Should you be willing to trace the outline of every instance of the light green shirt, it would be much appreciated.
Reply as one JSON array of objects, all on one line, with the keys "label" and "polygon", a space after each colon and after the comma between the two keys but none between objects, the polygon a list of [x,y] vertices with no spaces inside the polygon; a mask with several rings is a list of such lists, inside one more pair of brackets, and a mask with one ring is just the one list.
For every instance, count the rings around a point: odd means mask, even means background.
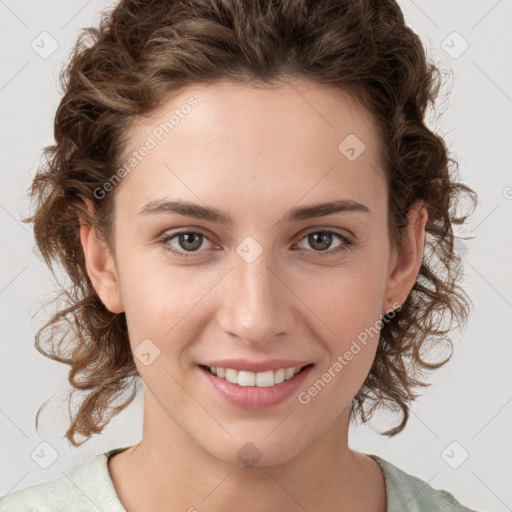
[{"label": "light green shirt", "polygon": [[[126,512],[118,497],[109,472],[107,462],[109,457],[129,447],[122,447],[94,456],[87,462],[73,467],[65,476],[16,491],[0,498],[0,512]],[[434,489],[424,481],[405,472],[383,459],[373,454],[366,454],[378,463],[384,474],[387,494],[387,512],[477,512],[462,505],[447,491]]]}]

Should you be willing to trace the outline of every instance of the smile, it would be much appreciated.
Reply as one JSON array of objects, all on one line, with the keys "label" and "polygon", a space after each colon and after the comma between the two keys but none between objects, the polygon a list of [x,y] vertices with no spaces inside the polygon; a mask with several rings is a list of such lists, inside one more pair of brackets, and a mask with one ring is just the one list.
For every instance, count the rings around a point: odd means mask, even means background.
[{"label": "smile", "polygon": [[214,396],[219,396],[230,404],[239,407],[247,409],[261,409],[271,407],[287,400],[297,393],[314,366],[313,363],[302,367],[282,368],[260,372],[253,372],[228,368],[211,367],[204,365],[196,366],[205,378],[207,386],[214,391]]},{"label": "smile", "polygon": [[282,368],[275,370],[270,370],[262,372],[256,372],[238,370],[231,368],[213,367],[205,366],[212,374],[233,384],[244,387],[269,387],[283,382],[289,380],[307,366],[301,367]]}]

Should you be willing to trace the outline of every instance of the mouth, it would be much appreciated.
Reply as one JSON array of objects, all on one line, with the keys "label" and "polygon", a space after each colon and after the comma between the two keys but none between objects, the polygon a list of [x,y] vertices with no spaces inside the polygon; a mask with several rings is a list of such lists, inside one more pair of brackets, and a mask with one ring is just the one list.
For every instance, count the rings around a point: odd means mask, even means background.
[{"label": "mouth", "polygon": [[198,365],[201,369],[218,378],[240,387],[254,387],[261,388],[278,386],[292,379],[297,375],[305,371],[314,365],[314,362],[300,367],[280,368],[275,370],[271,370],[260,372],[255,372],[239,370],[232,368],[213,367],[205,365]]},{"label": "mouth", "polygon": [[297,394],[315,365],[314,362],[300,367],[280,368],[276,370],[269,370],[258,373],[230,368],[214,367],[201,364],[197,365],[198,370],[204,378],[206,389],[210,389],[228,403],[233,406],[245,409],[266,409],[271,408],[287,401]]}]

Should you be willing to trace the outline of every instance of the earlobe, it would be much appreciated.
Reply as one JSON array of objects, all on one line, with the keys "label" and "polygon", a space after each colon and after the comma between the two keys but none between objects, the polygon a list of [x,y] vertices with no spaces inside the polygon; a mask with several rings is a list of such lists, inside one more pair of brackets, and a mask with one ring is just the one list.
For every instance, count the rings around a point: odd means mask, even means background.
[{"label": "earlobe", "polygon": [[[120,313],[124,311],[124,307],[121,300],[118,277],[112,256],[105,242],[98,237],[95,228],[91,227],[80,214],[80,238],[86,264],[86,270],[97,294],[107,309],[113,313]],[[88,209],[90,211],[92,207],[89,202]]]},{"label": "earlobe", "polygon": [[385,314],[396,308],[396,304],[403,304],[406,300],[417,278],[423,258],[423,251],[425,239],[425,229],[428,218],[427,208],[423,202],[417,202],[410,209],[408,216],[408,224],[403,230],[402,239],[393,259],[394,263],[390,271],[387,282],[384,296],[385,300],[382,306],[382,313]]}]

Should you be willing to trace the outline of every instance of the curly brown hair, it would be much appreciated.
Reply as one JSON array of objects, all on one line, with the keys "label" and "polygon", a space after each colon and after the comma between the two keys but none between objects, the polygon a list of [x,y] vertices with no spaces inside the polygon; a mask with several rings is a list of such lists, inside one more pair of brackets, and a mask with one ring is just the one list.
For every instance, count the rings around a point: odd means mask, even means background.
[{"label": "curly brown hair", "polygon": [[[113,234],[114,192],[100,200],[94,192],[117,172],[125,146],[128,129],[135,117],[148,115],[168,100],[170,94],[192,84],[209,83],[224,79],[240,83],[269,85],[287,77],[299,77],[351,93],[375,117],[383,149],[388,182],[388,222],[392,243],[397,247],[411,205],[422,200],[428,210],[424,256],[417,279],[405,303],[381,322],[379,345],[371,370],[351,404],[350,421],[358,416],[365,424],[380,406],[404,413],[400,425],[381,434],[391,436],[403,431],[409,416],[409,403],[417,397],[412,388],[431,385],[420,380],[425,371],[438,368],[450,359],[454,349],[448,335],[455,323],[461,327],[469,313],[469,299],[459,284],[463,265],[454,245],[453,225],[464,223],[468,216],[455,212],[461,196],[466,194],[476,207],[476,192],[456,180],[457,161],[450,156],[443,139],[425,125],[426,107],[433,106],[441,87],[441,72],[427,57],[419,36],[405,24],[403,13],[395,0],[123,0],[111,10],[102,12],[98,27],[83,28],[59,80],[64,94],[56,112],[54,124],[55,144],[44,148],[45,163],[39,167],[29,192],[36,205],[34,214],[23,222],[33,222],[36,243],[54,276],[53,262],[61,262],[71,281],[54,299],[67,301],[36,334],[35,346],[43,355],[71,366],[69,404],[75,391],[87,391],[65,435],[75,447],[99,432],[136,397],[139,378],[129,343],[125,314],[109,312],[98,296],[88,276],[79,235],[81,215],[89,225],[94,226],[114,254]],[[446,340],[453,351],[441,362],[426,361],[425,354],[436,352]],[[53,350],[46,352],[40,344],[43,332]],[[117,400],[131,387],[131,394],[119,404]],[[78,444],[74,438],[78,433],[87,438]],[[95,207],[89,216],[86,199]]]}]

